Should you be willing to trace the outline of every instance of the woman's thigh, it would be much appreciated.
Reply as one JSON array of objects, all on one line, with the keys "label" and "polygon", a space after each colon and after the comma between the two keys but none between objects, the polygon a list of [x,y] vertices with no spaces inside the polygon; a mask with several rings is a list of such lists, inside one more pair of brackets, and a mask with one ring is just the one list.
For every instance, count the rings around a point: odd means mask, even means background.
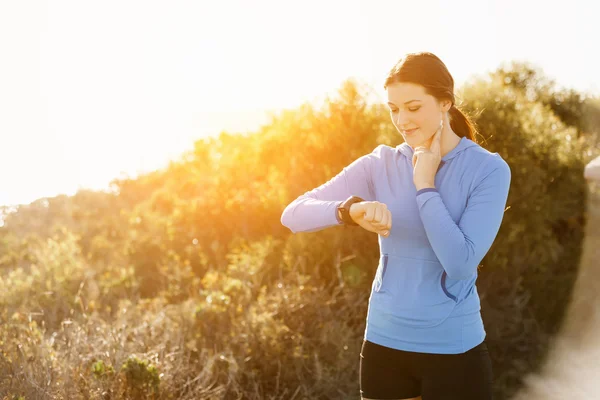
[{"label": "woman's thigh", "polygon": [[462,354],[442,354],[430,355],[429,360],[418,364],[421,380],[422,400],[492,400],[493,369],[487,346],[485,342]]},{"label": "woman's thigh", "polygon": [[367,341],[363,341],[360,357],[360,387],[362,397],[366,399],[411,399],[421,395],[423,400],[468,400],[472,399],[483,400],[491,400],[493,375],[491,360],[485,341],[471,350],[461,354],[436,354],[409,352],[389,348]]},{"label": "woman's thigh", "polygon": [[409,369],[409,365],[412,361],[408,359],[408,353],[393,349],[388,348],[368,341],[363,341],[360,357],[359,373],[360,379],[360,390],[362,398],[367,399],[411,399],[419,396],[421,392],[421,382],[417,378],[410,375]]}]

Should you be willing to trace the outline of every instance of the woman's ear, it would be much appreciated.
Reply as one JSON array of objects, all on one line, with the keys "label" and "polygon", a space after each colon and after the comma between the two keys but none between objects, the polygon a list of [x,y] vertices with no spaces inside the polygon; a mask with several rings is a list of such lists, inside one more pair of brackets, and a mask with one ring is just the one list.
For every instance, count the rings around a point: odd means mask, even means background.
[{"label": "woman's ear", "polygon": [[449,110],[452,106],[452,102],[447,100],[444,100],[442,104],[442,109],[444,113],[448,112]]},{"label": "woman's ear", "polygon": [[438,102],[440,109],[440,111],[443,113],[447,113],[451,107],[452,106],[452,102],[449,100],[445,99]]}]

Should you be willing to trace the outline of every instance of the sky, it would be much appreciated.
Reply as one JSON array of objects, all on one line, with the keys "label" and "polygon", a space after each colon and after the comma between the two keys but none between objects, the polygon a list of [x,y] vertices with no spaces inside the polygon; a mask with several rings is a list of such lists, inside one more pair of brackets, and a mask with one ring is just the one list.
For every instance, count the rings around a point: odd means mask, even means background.
[{"label": "sky", "polygon": [[385,96],[382,86],[386,74],[396,61],[408,52],[431,51],[443,59],[457,85],[498,68],[502,63],[515,60],[532,62],[561,86],[600,95],[600,58],[595,53],[596,19],[587,2],[573,0],[558,7],[542,1],[443,1],[351,1],[241,1],[135,1],[131,0],[21,1],[0,0],[0,205],[26,204],[39,198],[74,193],[80,189],[107,189],[111,180],[164,167],[192,147],[196,140],[222,132],[253,132],[268,121],[269,114],[307,102],[319,103],[327,95],[334,94],[345,79],[353,77],[372,86],[382,102]]}]

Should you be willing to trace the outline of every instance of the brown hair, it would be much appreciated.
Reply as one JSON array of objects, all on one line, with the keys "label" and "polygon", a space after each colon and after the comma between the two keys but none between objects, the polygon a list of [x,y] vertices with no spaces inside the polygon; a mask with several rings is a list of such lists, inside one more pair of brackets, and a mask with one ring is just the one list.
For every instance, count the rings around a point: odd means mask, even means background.
[{"label": "brown hair", "polygon": [[426,92],[440,101],[444,99],[448,99],[453,103],[449,110],[450,118],[450,125],[452,129],[458,136],[465,137],[475,142],[475,137],[478,133],[475,125],[468,116],[455,105],[454,86],[454,81],[447,68],[443,62],[435,55],[429,52],[421,52],[417,53],[409,53],[404,58],[399,60],[391,70],[384,84],[384,90],[391,84],[396,83],[412,83],[420,85],[424,87]]}]

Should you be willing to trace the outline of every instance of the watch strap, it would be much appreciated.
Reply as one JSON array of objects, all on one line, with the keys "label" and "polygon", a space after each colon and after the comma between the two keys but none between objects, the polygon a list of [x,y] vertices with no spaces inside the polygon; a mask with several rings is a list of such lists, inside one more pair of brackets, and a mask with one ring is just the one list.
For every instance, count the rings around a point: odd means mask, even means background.
[{"label": "watch strap", "polygon": [[358,224],[352,220],[349,211],[352,204],[365,201],[365,200],[357,196],[351,196],[345,200],[337,207],[336,212],[336,218],[339,220],[338,214],[338,209],[341,216],[341,220],[343,224],[353,226],[357,226]]}]

